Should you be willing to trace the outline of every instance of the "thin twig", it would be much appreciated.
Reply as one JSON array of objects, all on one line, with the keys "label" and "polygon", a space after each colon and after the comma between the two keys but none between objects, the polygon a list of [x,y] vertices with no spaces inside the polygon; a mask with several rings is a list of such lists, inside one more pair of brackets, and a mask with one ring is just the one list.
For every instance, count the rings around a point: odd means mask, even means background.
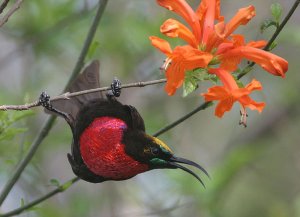
[{"label": "thin twig", "polygon": [[[50,100],[53,101],[61,99],[66,99],[80,95],[85,94],[96,92],[103,91],[111,90],[111,87],[101,87],[103,88],[98,88],[86,90],[76,92],[72,93],[66,93],[61,95],[61,96],[54,97]],[[143,82],[139,82],[127,84],[122,85],[122,88],[141,87],[142,87],[155,84],[165,83],[166,81],[166,79],[158,79],[160,80],[155,80]]]},{"label": "thin twig", "polygon": [[72,185],[79,180],[81,180],[77,177],[75,177],[70,180],[59,186],[53,190],[49,192],[43,196],[27,204],[16,209],[11,211],[4,214],[0,214],[0,217],[7,217],[17,215],[21,213],[26,210],[27,210],[44,201],[57,194],[65,191]]},{"label": "thin twig", "polygon": [[87,35],[85,42],[82,49],[75,66],[73,71],[65,88],[63,92],[65,92],[70,83],[73,81],[80,72],[84,65],[84,60],[87,54],[92,41],[97,30],[97,28],[99,24],[99,22],[104,12],[104,10],[106,7],[108,0],[99,0],[98,7],[97,11],[92,24]]},{"label": "thin twig", "polygon": [[[29,150],[27,154],[24,159],[20,162],[15,171],[7,182],[2,190],[0,197],[0,207],[4,201],[14,185],[17,181],[25,168],[28,164],[34,155],[36,151],[40,145],[51,129],[56,118],[55,116],[50,116],[42,127],[41,130],[31,145]],[[78,61],[79,63],[86,56],[88,48],[92,42],[93,37],[95,34],[98,25],[108,0],[99,0],[97,11],[92,24],[85,40],[84,45],[79,58]],[[73,71],[71,77],[74,78],[78,74],[81,69],[79,64],[77,62],[76,66]],[[72,80],[70,80],[66,86],[68,86],[71,81]]]},{"label": "thin twig", "polygon": [[207,108],[213,105],[213,102],[206,102],[204,103],[203,103],[199,106],[194,109],[194,110],[187,114],[170,124],[161,129],[152,135],[155,137],[156,137],[164,133],[173,128],[184,121],[198,112]]},{"label": "thin twig", "polygon": [[8,21],[9,17],[13,15],[13,13],[14,13],[19,9],[21,4],[24,1],[22,0],[17,0],[16,2],[10,9],[3,17],[0,21],[0,27],[1,27]]},{"label": "thin twig", "polygon": [[[58,96],[51,98],[51,101],[62,100],[67,100],[73,97],[85,94],[96,92],[111,90],[111,87],[100,87],[102,88],[98,88],[80,91],[71,93],[67,92]],[[34,101],[36,102],[29,103],[22,105],[4,105],[0,106],[0,110],[27,110],[34,107],[40,106],[39,102],[38,101]],[[122,88],[141,87],[145,87],[144,86],[162,83],[166,82],[166,79],[158,79],[160,80],[155,80],[144,82],[139,82],[126,84],[122,85]]]},{"label": "thin twig", "polygon": [[0,6],[0,14],[1,14],[8,4],[9,2],[9,0],[4,0]]},{"label": "thin twig", "polygon": [[39,102],[37,101],[35,101],[35,102],[23,104],[24,105],[1,105],[0,107],[0,111],[3,110],[1,111],[11,110],[15,110],[19,111],[23,110],[27,110],[33,107],[39,106]]},{"label": "thin twig", "polygon": [[277,37],[291,17],[297,8],[300,3],[300,0],[296,0],[286,16],[283,20],[281,24],[278,27],[267,44],[263,49],[268,51],[270,47]]}]

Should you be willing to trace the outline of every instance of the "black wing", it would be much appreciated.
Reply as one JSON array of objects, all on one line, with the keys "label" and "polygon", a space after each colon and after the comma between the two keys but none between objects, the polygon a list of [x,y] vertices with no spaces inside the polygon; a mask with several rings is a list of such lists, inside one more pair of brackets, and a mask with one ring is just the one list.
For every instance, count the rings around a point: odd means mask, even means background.
[{"label": "black wing", "polygon": [[131,121],[130,119],[131,125],[131,127],[134,129],[140,130],[144,132],[145,132],[145,127],[144,122],[138,111],[137,111],[135,107],[129,105],[125,105],[126,108],[129,114]]}]

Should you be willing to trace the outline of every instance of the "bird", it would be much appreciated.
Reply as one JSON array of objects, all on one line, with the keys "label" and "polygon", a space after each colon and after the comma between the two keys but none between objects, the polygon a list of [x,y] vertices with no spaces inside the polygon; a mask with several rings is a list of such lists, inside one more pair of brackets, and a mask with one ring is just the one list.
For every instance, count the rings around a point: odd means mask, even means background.
[{"label": "bird", "polygon": [[[208,172],[201,166],[193,161],[180,157],[176,156],[169,146],[156,137],[146,134],[144,120],[134,106],[122,104],[117,99],[121,92],[121,83],[116,78],[111,85],[112,90],[105,95],[100,92],[95,92],[76,96],[68,99],[51,101],[50,96],[43,92],[39,99],[41,105],[50,113],[63,117],[69,125],[71,129],[73,137],[71,147],[71,153],[67,154],[68,160],[75,175],[81,179],[93,183],[100,183],[106,181],[119,181],[129,179],[141,173],[156,169],[180,169],[192,175],[205,187],[201,178],[194,172],[181,164],[189,165],[199,169],[209,177]],[[99,75],[100,62],[94,59],[74,80],[68,87],[67,92],[74,92],[96,88],[100,88]]]}]

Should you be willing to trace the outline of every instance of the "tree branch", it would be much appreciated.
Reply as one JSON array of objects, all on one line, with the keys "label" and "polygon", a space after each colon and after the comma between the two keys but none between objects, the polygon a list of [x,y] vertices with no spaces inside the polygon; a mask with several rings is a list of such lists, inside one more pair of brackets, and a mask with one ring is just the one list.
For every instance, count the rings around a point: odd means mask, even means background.
[{"label": "tree branch", "polygon": [[8,4],[9,2],[9,0],[4,0],[0,6],[0,14],[1,14]]},{"label": "tree branch", "polygon": [[213,105],[213,102],[207,102],[203,103],[199,106],[194,109],[194,110],[189,113],[178,119],[172,123],[166,126],[155,133],[154,132],[153,136],[156,137],[164,133],[173,128],[184,121],[198,112],[207,108]]},{"label": "tree branch", "polygon": [[[19,164],[14,172],[8,181],[5,185],[0,195],[0,207],[4,201],[14,185],[17,181],[25,168],[28,164],[34,155],[36,151],[40,145],[51,129],[56,118],[55,116],[50,116],[45,123],[41,129],[41,130],[31,145],[29,150],[27,154],[23,160]],[[99,0],[97,11],[92,24],[90,28],[84,43],[83,49],[82,49],[79,57],[68,83],[65,90],[69,84],[76,75],[80,72],[81,68],[80,68],[83,64],[83,60],[87,53],[89,47],[96,32],[97,27],[101,18],[108,0]]]},{"label": "tree branch", "polygon": [[[51,101],[62,100],[67,100],[73,97],[81,95],[95,92],[99,92],[104,91],[111,90],[111,87],[100,87],[102,88],[98,88],[80,91],[71,93],[67,92],[55,97],[51,98]],[[27,110],[34,107],[40,106],[39,102],[38,101],[34,101],[36,102],[29,103],[22,105],[4,105],[0,106],[0,110]],[[122,88],[141,87],[145,87],[144,86],[162,83],[166,83],[166,79],[158,79],[160,80],[155,80],[143,82],[139,82],[127,84],[122,85]]]},{"label": "tree branch", "polygon": [[[8,21],[9,17],[19,9],[21,4],[24,1],[22,0],[17,0],[16,2],[11,8],[3,17],[0,21],[0,27],[1,27]],[[2,6],[3,6],[5,2],[1,5]]]},{"label": "tree branch", "polygon": [[65,191],[72,185],[79,180],[81,180],[77,177],[75,177],[70,180],[59,186],[53,190],[41,197],[27,204],[16,209],[11,211],[4,214],[0,214],[0,217],[7,217],[17,215],[21,213],[26,210],[27,210],[44,201],[57,194]]}]

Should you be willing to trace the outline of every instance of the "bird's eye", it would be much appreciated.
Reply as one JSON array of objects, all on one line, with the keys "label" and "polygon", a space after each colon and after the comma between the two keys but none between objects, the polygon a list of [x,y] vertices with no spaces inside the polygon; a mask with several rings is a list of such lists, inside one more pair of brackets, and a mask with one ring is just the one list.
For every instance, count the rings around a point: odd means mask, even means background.
[{"label": "bird's eye", "polygon": [[151,153],[154,155],[158,155],[159,153],[159,149],[156,147],[152,147],[151,149]]}]

